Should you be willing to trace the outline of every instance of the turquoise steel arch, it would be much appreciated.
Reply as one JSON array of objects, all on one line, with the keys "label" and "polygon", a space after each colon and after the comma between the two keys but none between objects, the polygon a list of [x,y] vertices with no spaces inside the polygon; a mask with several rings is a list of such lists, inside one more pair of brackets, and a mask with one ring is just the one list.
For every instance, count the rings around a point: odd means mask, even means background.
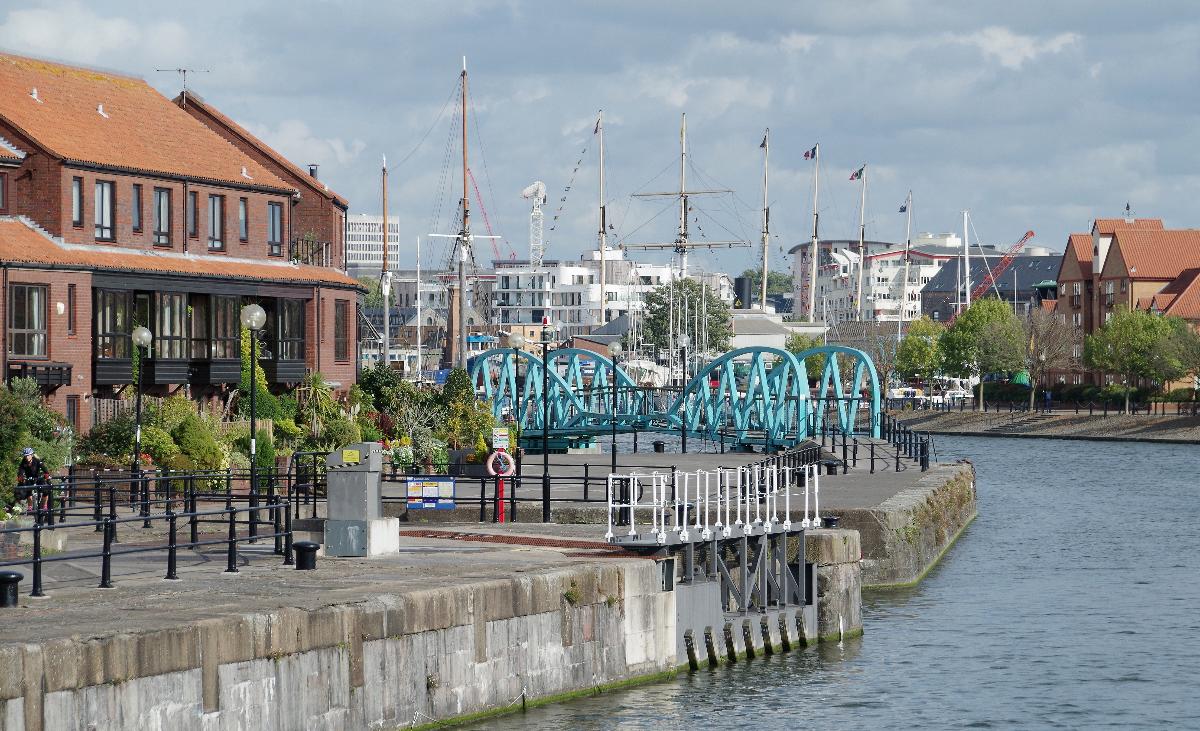
[{"label": "turquoise steel arch", "polygon": [[[748,347],[726,353],[705,364],[680,391],[657,399],[605,356],[592,351],[570,348],[551,351],[546,391],[543,395],[543,361],[529,352],[494,348],[475,357],[470,375],[480,397],[490,401],[497,419],[510,412],[524,430],[542,430],[544,397],[549,403],[549,426],[556,436],[607,433],[616,418],[618,428],[677,433],[684,429],[692,436],[743,444],[789,446],[829,428],[849,434],[879,436],[880,390],[875,366],[865,352],[844,346],[828,345],[796,353],[772,347]],[[814,355],[824,356],[824,364],[813,389],[805,360]],[[618,388],[616,412],[612,409],[612,384],[615,377]]]}]

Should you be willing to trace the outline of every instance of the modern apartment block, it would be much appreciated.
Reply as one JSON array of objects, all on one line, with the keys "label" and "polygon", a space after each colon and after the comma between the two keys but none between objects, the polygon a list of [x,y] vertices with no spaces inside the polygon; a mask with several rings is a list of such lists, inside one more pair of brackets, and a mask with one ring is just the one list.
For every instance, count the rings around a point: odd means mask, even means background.
[{"label": "modern apartment block", "polygon": [[139,78],[0,53],[0,323],[2,338],[0,369],[5,378],[28,375],[40,383],[49,402],[83,432],[92,426],[99,402],[128,396],[133,377],[132,328],[145,325],[155,338],[141,365],[143,381],[149,393],[185,392],[201,400],[219,398],[238,385],[241,367],[239,310],[252,301],[268,311],[261,361],[272,387],[285,388],[317,370],[344,390],[355,381],[357,364],[357,312],[363,289],[341,269],[345,201],[193,96],[172,103]]},{"label": "modern apartment block", "polygon": [[[370,215],[362,213],[348,217],[346,236],[346,257],[345,262],[348,273],[356,277],[378,277],[382,269],[383,261],[383,223],[381,215]],[[399,237],[400,232],[398,216],[388,216],[388,247],[389,269],[393,271],[411,266],[411,262],[401,261]]]}]

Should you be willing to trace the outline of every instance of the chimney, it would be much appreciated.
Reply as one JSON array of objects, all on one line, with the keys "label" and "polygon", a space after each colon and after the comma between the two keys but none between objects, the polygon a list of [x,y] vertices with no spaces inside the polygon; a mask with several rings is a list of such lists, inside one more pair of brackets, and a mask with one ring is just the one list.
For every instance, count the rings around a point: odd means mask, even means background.
[{"label": "chimney", "polygon": [[309,175],[315,179],[319,178],[318,173],[319,164],[308,164]]}]

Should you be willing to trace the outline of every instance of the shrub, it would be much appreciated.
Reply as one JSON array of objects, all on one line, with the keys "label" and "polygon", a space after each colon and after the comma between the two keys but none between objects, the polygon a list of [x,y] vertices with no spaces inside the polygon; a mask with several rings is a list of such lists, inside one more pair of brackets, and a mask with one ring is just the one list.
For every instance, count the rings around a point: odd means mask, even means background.
[{"label": "shrub", "polygon": [[191,460],[196,470],[214,470],[223,468],[224,455],[215,435],[201,418],[195,415],[188,415],[176,428],[172,435],[183,454]]},{"label": "shrub", "polygon": [[363,435],[358,425],[346,419],[333,419],[326,424],[322,435],[322,440],[326,447],[325,451],[331,451],[349,444],[363,441]]},{"label": "shrub", "polygon": [[169,397],[156,404],[152,404],[147,408],[144,423],[152,424],[169,435],[186,417],[197,413],[197,407],[195,402],[183,395],[178,394]]},{"label": "shrub", "polygon": [[276,441],[286,445],[292,445],[303,435],[303,431],[292,418],[284,417],[274,422],[274,438]]},{"label": "shrub", "polygon": [[358,423],[362,434],[363,441],[374,442],[378,442],[383,440],[384,436],[383,432],[371,421],[364,421],[360,420]]},{"label": "shrub", "polygon": [[[253,363],[253,373],[255,388],[255,412],[259,418],[276,420],[281,416],[281,409],[277,398],[270,392],[264,371],[260,363]],[[251,370],[251,354],[250,331],[243,328],[241,332],[241,352],[242,368],[238,395],[237,412],[243,418],[248,419],[250,414]],[[261,357],[262,349],[261,345],[257,351]]]},{"label": "shrub", "polygon": [[79,444],[79,453],[101,456],[117,460],[131,460],[135,433],[135,421],[132,415],[122,414],[92,428]]},{"label": "shrub", "polygon": [[143,427],[141,445],[142,452],[150,454],[156,464],[163,467],[171,457],[181,452],[169,433],[160,427],[151,425]]}]

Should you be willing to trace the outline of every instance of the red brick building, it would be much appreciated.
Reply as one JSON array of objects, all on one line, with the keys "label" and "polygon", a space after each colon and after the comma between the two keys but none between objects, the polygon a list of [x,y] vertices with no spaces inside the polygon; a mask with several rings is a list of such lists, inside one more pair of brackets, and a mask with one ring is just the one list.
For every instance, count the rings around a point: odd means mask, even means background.
[{"label": "red brick building", "polygon": [[[316,369],[344,389],[356,380],[357,315],[362,289],[340,269],[346,203],[255,138],[235,144],[200,118],[225,119],[205,106],[172,103],[141,79],[0,53],[0,335],[0,373],[37,377],[51,403],[83,430],[91,427],[98,400],[128,394],[133,368],[131,330],[143,324],[155,334],[152,352],[144,362],[144,383],[150,393],[185,392],[198,399],[219,397],[238,384],[240,369],[240,307],[257,302],[268,312],[261,362],[273,386],[282,390]],[[296,241],[321,245],[298,247]]]}]

